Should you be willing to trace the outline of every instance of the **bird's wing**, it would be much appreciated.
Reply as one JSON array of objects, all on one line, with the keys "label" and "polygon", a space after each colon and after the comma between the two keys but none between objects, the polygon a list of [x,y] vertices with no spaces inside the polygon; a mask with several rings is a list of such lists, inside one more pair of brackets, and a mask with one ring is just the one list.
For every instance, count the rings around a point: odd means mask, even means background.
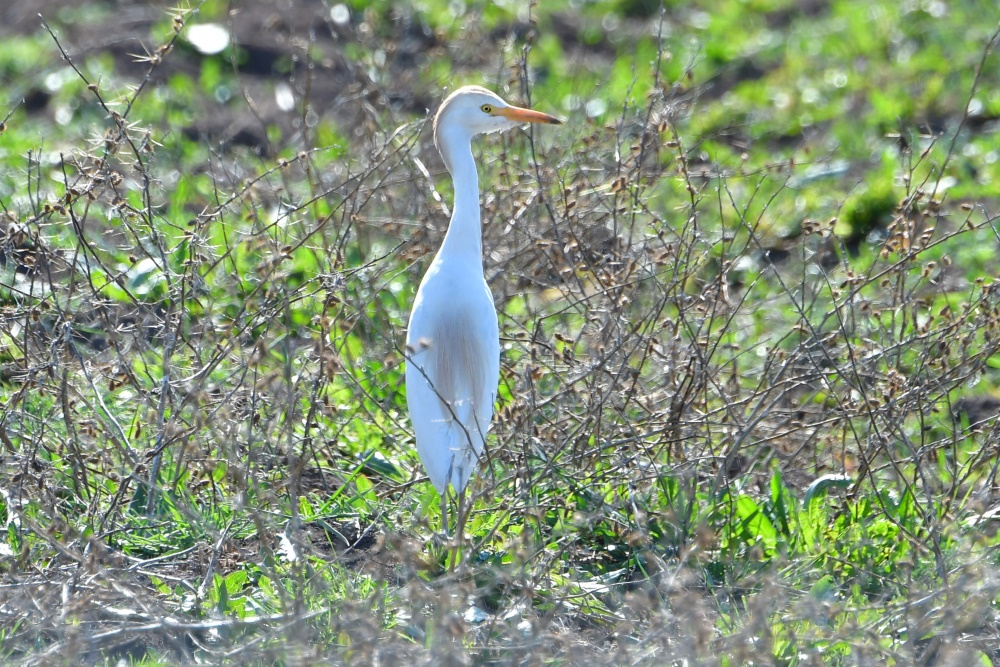
[{"label": "bird's wing", "polygon": [[482,307],[459,307],[455,304],[418,304],[411,317],[408,346],[411,350],[406,372],[408,407],[416,434],[418,452],[432,482],[442,492],[450,480],[459,491],[467,484],[482,451],[492,415],[499,370],[499,346],[496,314],[490,298]]}]

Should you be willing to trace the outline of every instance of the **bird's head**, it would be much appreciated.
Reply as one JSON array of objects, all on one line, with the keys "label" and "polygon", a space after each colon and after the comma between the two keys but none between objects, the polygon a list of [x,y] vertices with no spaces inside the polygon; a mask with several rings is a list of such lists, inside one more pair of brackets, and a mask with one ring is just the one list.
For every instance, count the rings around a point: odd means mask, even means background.
[{"label": "bird's head", "polygon": [[460,137],[467,141],[476,135],[501,131],[529,123],[562,124],[561,120],[544,113],[511,105],[494,93],[480,86],[464,86],[451,94],[442,104],[434,118],[434,136],[435,144],[448,161],[444,143],[450,143],[451,137]]}]

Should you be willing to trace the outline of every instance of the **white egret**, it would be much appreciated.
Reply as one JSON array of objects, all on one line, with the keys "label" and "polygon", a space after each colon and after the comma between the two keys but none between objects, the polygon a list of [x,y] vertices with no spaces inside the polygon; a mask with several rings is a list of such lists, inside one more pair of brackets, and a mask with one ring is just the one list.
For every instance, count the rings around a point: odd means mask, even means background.
[{"label": "white egret", "polygon": [[447,488],[450,482],[459,497],[458,533],[461,538],[463,493],[482,453],[492,416],[499,378],[500,351],[498,321],[493,298],[484,276],[478,174],[470,143],[475,135],[510,129],[528,123],[561,124],[561,120],[540,112],[509,105],[497,95],[479,86],[465,86],[452,93],[440,106],[433,123],[434,141],[453,180],[454,202],[451,220],[442,244],[422,280],[416,294],[407,332],[406,388],[408,408],[415,433],[418,453],[432,484],[441,495],[442,527],[447,534]]}]

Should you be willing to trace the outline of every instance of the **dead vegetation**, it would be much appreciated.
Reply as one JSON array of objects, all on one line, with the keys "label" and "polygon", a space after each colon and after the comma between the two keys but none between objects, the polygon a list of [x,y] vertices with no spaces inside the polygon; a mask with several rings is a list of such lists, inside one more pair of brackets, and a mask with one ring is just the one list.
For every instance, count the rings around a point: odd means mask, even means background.
[{"label": "dead vegetation", "polygon": [[[3,164],[19,166],[3,196],[0,481],[6,538],[0,541],[0,648],[9,664],[215,663],[236,664],[664,664],[682,660],[700,664],[967,664],[980,656],[999,660],[995,605],[996,401],[977,387],[995,387],[1000,313],[994,261],[969,250],[999,242],[991,201],[949,202],[941,186],[965,120],[924,146],[900,141],[893,203],[862,235],[834,234],[844,200],[817,219],[796,214],[797,182],[816,166],[785,159],[734,168],[713,162],[686,132],[700,99],[697,88],[657,78],[603,125],[573,118],[557,139],[518,135],[482,142],[486,268],[501,316],[503,390],[492,440],[477,483],[464,561],[453,567],[433,540],[436,495],[421,475],[405,418],[400,345],[420,269],[443,235],[448,209],[424,119],[355,70],[336,114],[352,131],[329,142],[308,116],[325,71],[305,80],[297,66],[289,77],[301,118],[273,136],[258,104],[267,78],[236,70],[248,133],[171,127],[171,106],[154,97],[191,13],[177,12],[172,31],[142,58],[135,88],[91,76],[68,44],[51,35],[74,74],[79,129]],[[519,50],[496,83],[530,103],[530,49]],[[274,32],[305,40],[303,62],[331,66],[295,23]],[[0,141],[25,130],[28,116],[15,105]],[[980,65],[995,57],[995,35]]]}]

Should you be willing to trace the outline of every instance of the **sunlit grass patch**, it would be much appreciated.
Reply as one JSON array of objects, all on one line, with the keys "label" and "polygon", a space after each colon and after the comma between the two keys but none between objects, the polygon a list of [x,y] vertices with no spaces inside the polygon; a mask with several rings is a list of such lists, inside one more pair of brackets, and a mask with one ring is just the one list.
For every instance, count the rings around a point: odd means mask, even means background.
[{"label": "sunlit grass patch", "polygon": [[[54,32],[0,39],[0,74],[11,83],[0,102],[0,390],[1,652],[11,664],[228,662],[233,664],[366,663],[738,664],[983,663],[997,659],[995,428],[1000,380],[996,243],[996,37],[986,3],[834,3],[811,9],[790,2],[612,3],[463,6],[441,2],[302,7],[304,24],[247,6],[234,13],[214,1],[139,23],[127,55],[75,41],[108,15],[88,6],[46,17]],[[484,190],[485,268],[501,319],[502,372],[494,433],[469,497],[468,542],[460,554],[439,542],[438,496],[422,474],[406,415],[401,346],[416,285],[445,228],[450,196],[425,115],[457,83],[487,83],[568,120],[557,132],[489,138],[475,145]],[[235,43],[215,55],[185,44],[184,27],[197,21],[229,26]]]}]

